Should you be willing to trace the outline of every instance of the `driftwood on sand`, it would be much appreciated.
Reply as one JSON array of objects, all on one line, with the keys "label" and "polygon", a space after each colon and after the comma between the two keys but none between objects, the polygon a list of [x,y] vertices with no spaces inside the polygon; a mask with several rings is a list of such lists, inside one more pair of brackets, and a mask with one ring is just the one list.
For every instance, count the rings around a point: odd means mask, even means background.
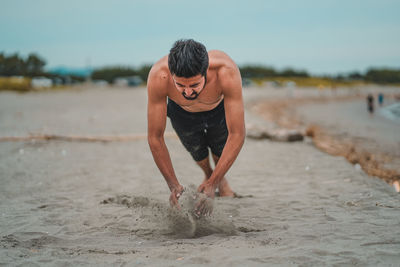
[{"label": "driftwood on sand", "polygon": [[247,129],[247,137],[254,139],[260,140],[263,139],[269,139],[274,141],[291,142],[297,141],[301,141],[304,139],[304,135],[300,130],[288,129],[282,129],[284,128],[276,129],[270,129],[266,127],[255,126],[253,125],[249,125]]}]

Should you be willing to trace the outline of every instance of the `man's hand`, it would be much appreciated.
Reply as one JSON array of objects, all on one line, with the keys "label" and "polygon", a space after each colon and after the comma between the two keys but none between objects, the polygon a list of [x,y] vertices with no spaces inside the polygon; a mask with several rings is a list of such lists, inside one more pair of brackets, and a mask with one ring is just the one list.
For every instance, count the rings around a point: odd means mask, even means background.
[{"label": "man's hand", "polygon": [[199,186],[197,190],[199,193],[203,193],[209,197],[213,199],[214,199],[215,195],[215,191],[217,186],[209,182],[211,181],[207,180],[206,180]]},{"label": "man's hand", "polygon": [[208,181],[204,181],[198,188],[198,193],[196,199],[195,209],[194,211],[196,216],[198,217],[211,214],[213,209],[213,200],[215,196],[215,194],[216,186],[212,184]]},{"label": "man's hand", "polygon": [[173,188],[172,188],[169,200],[172,207],[175,207],[179,209],[180,211],[180,206],[178,202],[178,201],[184,190],[184,187],[182,185],[178,185]]}]

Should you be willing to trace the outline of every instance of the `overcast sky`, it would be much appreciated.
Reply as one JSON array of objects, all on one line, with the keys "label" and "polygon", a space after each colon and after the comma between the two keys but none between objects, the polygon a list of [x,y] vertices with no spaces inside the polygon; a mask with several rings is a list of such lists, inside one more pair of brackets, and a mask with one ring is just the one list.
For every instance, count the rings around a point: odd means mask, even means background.
[{"label": "overcast sky", "polygon": [[48,62],[47,67],[64,66],[77,67],[115,65],[125,65],[138,66],[145,63],[153,63],[166,54],[175,40],[182,38],[192,38],[201,42],[210,50],[217,49],[225,51],[239,64],[252,63],[262,64],[281,69],[287,67],[306,70],[315,74],[333,74],[355,70],[364,71],[370,66],[400,68],[400,1],[396,0],[258,0],[229,1],[207,0],[200,1],[178,0],[70,0],[66,1],[46,0],[0,0],[0,51],[8,54],[17,52],[24,56],[31,52],[39,53]]}]

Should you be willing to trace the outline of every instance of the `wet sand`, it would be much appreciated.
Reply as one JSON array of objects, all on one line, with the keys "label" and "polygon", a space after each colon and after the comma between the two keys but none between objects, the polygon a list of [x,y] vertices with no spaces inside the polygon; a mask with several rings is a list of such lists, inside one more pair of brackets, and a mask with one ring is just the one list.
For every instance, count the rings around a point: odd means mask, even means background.
[{"label": "wet sand", "polygon": [[[291,98],[284,95],[285,89],[280,89],[280,95],[273,98],[265,98],[253,100],[250,109],[260,114],[269,121],[280,127],[291,129],[299,129],[312,137],[315,146],[330,154],[347,158],[351,164],[356,164],[370,175],[379,177],[391,184],[400,182],[400,139],[399,135],[400,125],[398,118],[388,117],[386,113],[392,108],[391,113],[397,111],[396,97],[399,93],[399,88],[393,87],[386,87],[370,86],[366,88],[345,88],[335,91],[327,90],[323,91],[298,89]],[[385,104],[381,107],[375,101],[375,111],[372,115],[367,112],[366,97],[368,92],[374,93],[375,97],[380,92],[385,93]]]},{"label": "wet sand", "polygon": [[[336,134],[348,135],[377,142],[382,150],[389,152],[394,155],[400,157],[400,123],[385,118],[381,113],[382,108],[375,104],[375,113],[369,114],[367,110],[366,100],[362,98],[348,101],[334,101],[322,104],[314,103],[310,105],[301,105],[296,109],[302,121],[305,121],[309,124],[317,124],[329,129]],[[386,106],[395,103],[393,99],[386,100]]]},{"label": "wet sand", "polygon": [[[180,214],[168,208],[168,188],[154,163],[145,138],[127,142],[77,142],[55,141],[0,142],[0,264],[10,265],[55,266],[97,265],[102,266],[177,266],[200,265],[243,266],[287,265],[396,265],[400,260],[400,196],[384,181],[368,176],[341,157],[333,157],[315,148],[310,142],[286,143],[246,139],[245,146],[227,177],[236,192],[247,197],[233,199],[219,198],[215,200],[213,216],[199,221],[191,219],[189,210],[192,183],[195,187],[202,182],[203,175],[176,137],[167,137],[167,142],[178,178],[188,188],[182,201],[185,208]],[[146,131],[146,93],[144,89],[88,89],[82,90],[24,94],[0,93],[0,136],[25,136],[32,132],[37,133],[72,135],[143,135]],[[245,92],[246,104],[256,98],[265,97],[270,98],[279,97],[279,92],[250,89]],[[269,123],[247,110],[246,121]],[[168,122],[167,133],[172,131]]]}]

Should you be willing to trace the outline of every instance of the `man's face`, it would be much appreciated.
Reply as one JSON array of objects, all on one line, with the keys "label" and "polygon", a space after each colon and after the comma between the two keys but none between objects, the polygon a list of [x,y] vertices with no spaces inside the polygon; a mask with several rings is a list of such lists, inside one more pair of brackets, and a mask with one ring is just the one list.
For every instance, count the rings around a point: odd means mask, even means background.
[{"label": "man's face", "polygon": [[200,74],[197,75],[189,78],[181,77],[179,77],[175,75],[172,76],[175,86],[180,93],[182,94],[185,99],[190,100],[195,100],[203,89],[204,89],[206,82],[206,78]]}]

